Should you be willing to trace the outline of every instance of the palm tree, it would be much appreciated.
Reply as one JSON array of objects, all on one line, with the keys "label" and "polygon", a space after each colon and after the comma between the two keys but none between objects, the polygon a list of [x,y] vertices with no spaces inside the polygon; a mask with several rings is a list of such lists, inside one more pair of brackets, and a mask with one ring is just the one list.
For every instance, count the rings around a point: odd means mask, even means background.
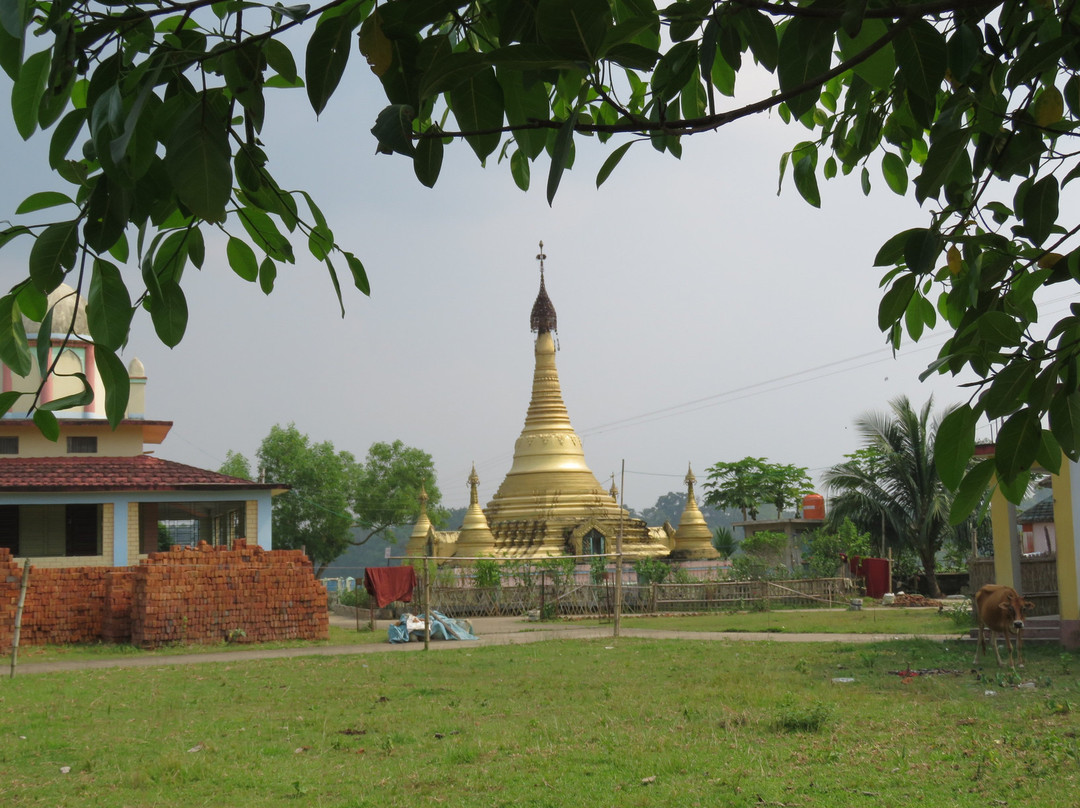
[{"label": "palm tree", "polygon": [[948,521],[953,496],[939,478],[933,458],[935,440],[940,419],[931,419],[932,398],[916,413],[907,397],[902,396],[890,402],[890,413],[866,413],[855,422],[865,442],[865,448],[847,462],[831,467],[823,476],[826,485],[835,495],[831,505],[831,519],[849,518],[863,530],[884,530],[890,544],[911,548],[920,558],[932,597],[941,597],[941,591],[936,578],[936,555],[954,532]]}]

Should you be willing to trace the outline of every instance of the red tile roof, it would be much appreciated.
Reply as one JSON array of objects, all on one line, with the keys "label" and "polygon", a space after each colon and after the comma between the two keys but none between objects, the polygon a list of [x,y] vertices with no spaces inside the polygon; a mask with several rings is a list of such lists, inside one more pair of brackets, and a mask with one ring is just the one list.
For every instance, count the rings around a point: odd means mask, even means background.
[{"label": "red tile roof", "polygon": [[18,457],[0,458],[0,492],[34,492],[202,490],[246,489],[250,490],[279,489],[283,486],[266,483],[258,483],[146,455],[128,457],[79,456],[75,457]]}]

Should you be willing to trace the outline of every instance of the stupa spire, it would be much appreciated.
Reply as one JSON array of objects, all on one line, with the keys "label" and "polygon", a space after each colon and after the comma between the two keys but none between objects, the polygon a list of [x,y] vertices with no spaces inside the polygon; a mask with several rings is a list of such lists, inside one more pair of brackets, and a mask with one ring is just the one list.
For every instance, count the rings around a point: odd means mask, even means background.
[{"label": "stupa spire", "polygon": [[687,502],[675,535],[675,548],[672,553],[673,558],[682,560],[689,559],[712,559],[720,556],[712,544],[712,534],[697,504],[694,489],[696,478],[692,471],[692,467],[688,464],[688,471],[684,479],[687,489]]},{"label": "stupa spire", "polygon": [[479,478],[474,463],[467,481],[470,490],[470,503],[463,520],[463,524],[458,536],[455,555],[463,560],[462,563],[470,564],[474,562],[465,559],[494,554],[495,540],[487,520],[479,504],[478,497]]},{"label": "stupa spire", "polygon": [[546,291],[544,279],[544,263],[546,256],[543,251],[543,242],[539,241],[540,251],[535,258],[539,262],[540,274],[540,286],[538,294],[531,311],[530,324],[532,333],[543,333],[557,331],[557,316],[553,305]]}]

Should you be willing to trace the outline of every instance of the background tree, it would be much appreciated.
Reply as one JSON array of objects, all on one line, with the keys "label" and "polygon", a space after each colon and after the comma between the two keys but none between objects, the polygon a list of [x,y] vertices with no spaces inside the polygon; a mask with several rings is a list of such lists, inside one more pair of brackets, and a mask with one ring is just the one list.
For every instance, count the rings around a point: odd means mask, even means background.
[{"label": "background tree", "polygon": [[406,446],[401,440],[392,443],[378,442],[370,446],[364,463],[356,471],[351,487],[350,499],[356,525],[361,529],[362,537],[354,538],[352,544],[362,545],[377,536],[392,543],[395,539],[391,528],[414,523],[419,514],[419,495],[422,484],[427,492],[429,517],[437,525],[442,523],[441,493],[437,485],[433,461],[430,455],[422,450]]},{"label": "background tree", "polygon": [[896,546],[909,548],[918,555],[932,597],[941,597],[941,591],[936,578],[937,555],[946,540],[955,533],[948,520],[953,497],[942,481],[933,460],[934,448],[939,422],[931,416],[932,398],[917,412],[905,396],[891,401],[889,413],[867,413],[855,421],[858,431],[872,453],[862,456],[874,459],[872,464],[850,459],[827,470],[822,477],[835,495],[831,502],[830,519],[838,523],[846,518],[865,531],[877,531],[884,522],[886,538]]},{"label": "background tree", "polygon": [[[901,232],[884,244],[874,262],[884,270],[878,325],[895,347],[944,321],[952,334],[927,372],[976,374],[972,397],[942,423],[937,461],[946,485],[960,488],[958,522],[995,475],[1015,502],[1022,496],[1033,460],[1057,471],[1061,452],[1080,460],[1080,316],[1072,311],[1040,332],[1036,290],[1080,279],[1079,225],[1062,212],[1063,188],[1077,175],[1078,152],[1070,147],[1080,115],[1080,43],[1076,4],[1019,0],[953,0],[885,4],[750,0],[677,0],[659,10],[653,0],[430,0],[332,0],[321,7],[137,0],[75,5],[42,0],[5,0],[0,6],[0,65],[12,80],[11,117],[24,139],[50,128],[49,166],[70,190],[32,192],[15,213],[56,212],[0,230],[0,245],[17,238],[33,238],[27,274],[0,301],[0,360],[23,376],[33,364],[21,317],[41,323],[49,316],[45,296],[69,276],[92,303],[89,327],[106,390],[105,412],[114,425],[124,416],[128,380],[116,352],[125,341],[136,309],[145,307],[162,342],[177,345],[188,324],[182,270],[205,259],[204,230],[219,228],[228,235],[227,257],[235,272],[268,292],[299,241],[323,263],[340,295],[339,265],[366,294],[367,272],[357,256],[343,250],[310,194],[284,191],[269,171],[268,146],[260,140],[268,87],[304,89],[315,113],[324,111],[345,71],[354,40],[384,87],[389,105],[369,115],[378,151],[406,156],[423,185],[438,181],[445,141],[467,143],[481,161],[505,155],[515,183],[528,188],[533,160],[548,154],[546,194],[551,201],[582,137],[619,141],[596,178],[601,184],[633,145],[645,143],[679,158],[684,137],[714,130],[763,111],[806,128],[807,138],[781,157],[780,173],[810,205],[820,206],[819,179],[857,172],[868,194],[879,171],[888,188],[927,204],[927,226]],[[970,466],[977,421],[1003,418],[995,456]],[[762,90],[757,100],[733,102],[738,77],[748,70]],[[45,435],[59,434],[41,383],[35,416]],[[301,71],[290,47],[297,27],[309,32]],[[137,265],[141,281],[129,289],[117,264]],[[12,393],[0,401],[3,412],[19,397]]]},{"label": "background tree", "polygon": [[806,468],[785,464],[770,463],[766,458],[747,457],[739,461],[717,463],[707,470],[705,502],[717,508],[739,508],[743,515],[743,521],[747,521],[747,516],[756,521],[759,513],[759,505],[770,504],[776,508],[778,520],[782,518],[787,505],[796,505],[796,513],[801,505],[802,497],[813,490]]},{"label": "background tree", "polygon": [[741,512],[743,521],[757,520],[758,506],[763,500],[763,486],[765,458],[747,457],[739,461],[731,462],[718,462],[707,469],[707,479],[703,486],[706,491],[704,498],[705,502],[715,507],[724,509],[735,508]]},{"label": "background tree", "polygon": [[813,484],[806,468],[790,465],[768,464],[763,467],[763,477],[761,483],[761,489],[763,498],[775,507],[778,519],[782,518],[786,508],[792,505],[797,516],[801,512],[802,500],[805,495],[813,492]]},{"label": "background tree", "polygon": [[844,518],[835,529],[823,527],[813,531],[806,537],[809,551],[806,561],[810,572],[814,577],[833,577],[842,563],[841,553],[849,557],[868,557],[872,552],[871,535],[866,532],[859,532],[854,523],[848,518]]},{"label": "background tree", "polygon": [[229,449],[226,454],[226,458],[218,470],[220,473],[243,479],[252,480],[252,474],[250,464],[247,458],[242,454]]},{"label": "background tree", "polygon": [[266,481],[290,485],[290,491],[274,498],[272,510],[273,540],[275,548],[305,549],[314,564],[317,576],[350,545],[352,539],[350,529],[354,520],[349,508],[348,494],[355,475],[355,459],[349,452],[337,452],[330,442],[313,443],[291,423],[286,427],[275,425],[256,451],[258,460]]},{"label": "background tree", "polygon": [[744,554],[743,558],[749,559],[747,571],[753,575],[759,577],[775,573],[782,568],[789,541],[787,534],[777,531],[758,531],[743,539],[740,543],[740,548]]}]

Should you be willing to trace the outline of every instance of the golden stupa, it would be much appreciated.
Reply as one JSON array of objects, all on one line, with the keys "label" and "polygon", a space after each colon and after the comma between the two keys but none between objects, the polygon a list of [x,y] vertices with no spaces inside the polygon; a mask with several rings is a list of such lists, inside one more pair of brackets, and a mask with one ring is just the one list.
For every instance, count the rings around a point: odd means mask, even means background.
[{"label": "golden stupa", "polygon": [[456,534],[435,531],[423,513],[407,545],[407,555],[425,555],[430,541],[433,554],[442,557],[453,556],[465,563],[474,557],[535,558],[610,553],[616,552],[617,537],[621,534],[623,554],[627,559],[670,556],[676,550],[679,558],[718,558],[716,551],[702,546],[702,530],[709,532],[693,498],[692,481],[687,512],[680,521],[680,531],[687,525],[683,542],[670,524],[653,528],[618,505],[616,486],[606,491],[586,463],[581,440],[574,430],[563,398],[555,360],[556,312],[545,288],[543,243],[539,244],[540,289],[531,311],[531,330],[536,334],[532,392],[521,435],[516,441],[511,468],[486,508],[479,510],[475,467],[470,476],[470,504],[462,530]]}]

